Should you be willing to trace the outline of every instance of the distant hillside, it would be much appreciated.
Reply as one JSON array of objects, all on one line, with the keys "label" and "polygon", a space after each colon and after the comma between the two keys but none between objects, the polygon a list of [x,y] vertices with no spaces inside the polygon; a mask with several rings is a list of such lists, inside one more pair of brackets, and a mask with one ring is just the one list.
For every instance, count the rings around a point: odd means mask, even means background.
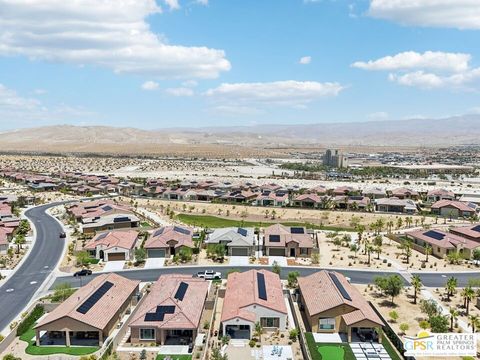
[{"label": "distant hillside", "polygon": [[397,121],[389,121],[288,125],[269,125],[188,129],[173,129],[143,130],[132,128],[120,128],[101,126],[76,126],[64,125],[25,129],[0,133],[0,151],[70,152],[153,154],[184,153],[186,149],[206,155],[218,152],[234,155],[248,154],[250,149],[255,148],[256,154],[261,149],[274,147],[311,145],[322,146],[406,146],[443,146],[473,144],[480,144],[480,115],[466,115],[441,119],[417,119]]}]

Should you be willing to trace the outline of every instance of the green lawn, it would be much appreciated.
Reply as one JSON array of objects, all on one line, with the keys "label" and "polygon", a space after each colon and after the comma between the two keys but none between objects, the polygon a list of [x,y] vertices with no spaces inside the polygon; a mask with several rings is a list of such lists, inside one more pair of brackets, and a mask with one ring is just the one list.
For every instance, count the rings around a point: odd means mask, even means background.
[{"label": "green lawn", "polygon": [[344,358],[345,352],[343,347],[338,345],[318,345],[317,349],[323,359],[334,360],[344,360]]},{"label": "green lawn", "polygon": [[142,221],[144,222],[141,222],[140,226],[143,227],[151,227],[151,226],[148,222]]},{"label": "green lawn", "polygon": [[64,354],[77,356],[88,355],[93,353],[99,350],[99,347],[77,347],[55,346],[43,346],[37,347],[33,339],[35,336],[35,332],[32,327],[19,338],[29,344],[25,351],[27,354],[40,356],[45,355]]},{"label": "green lawn", "polygon": [[156,360],[162,360],[168,357],[172,358],[174,360],[190,360],[192,359],[192,355],[165,355],[159,354],[158,356],[157,354]]},{"label": "green lawn", "polygon": [[[269,220],[264,222],[257,222],[227,219],[219,217],[206,215],[177,214],[177,219],[186,225],[190,225],[207,228],[239,227],[265,227],[277,223],[277,222]],[[310,229],[316,229],[336,231],[354,231],[350,228],[337,227],[331,226],[323,226],[302,222],[280,222],[286,226],[304,226]]]},{"label": "green lawn", "polygon": [[304,334],[306,339],[308,349],[313,360],[354,360],[356,359],[354,354],[350,347],[347,343],[316,343],[313,336],[312,332],[308,332]]}]

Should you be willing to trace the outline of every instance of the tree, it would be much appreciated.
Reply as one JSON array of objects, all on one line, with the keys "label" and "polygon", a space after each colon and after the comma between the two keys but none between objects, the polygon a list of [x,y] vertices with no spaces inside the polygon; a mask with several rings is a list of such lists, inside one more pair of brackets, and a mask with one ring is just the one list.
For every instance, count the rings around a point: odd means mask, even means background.
[{"label": "tree", "polygon": [[258,337],[259,341],[261,341],[261,336],[263,332],[263,328],[260,322],[258,320],[255,324],[255,336]]},{"label": "tree", "polygon": [[423,320],[419,322],[419,327],[424,330],[428,329],[430,327],[430,323],[428,321],[424,320]]},{"label": "tree", "polygon": [[280,275],[281,271],[281,267],[280,266],[277,262],[278,261],[274,261],[272,265],[272,271],[278,275]]},{"label": "tree", "polygon": [[57,285],[56,285],[54,289],[54,293],[52,294],[50,298],[52,302],[63,302],[75,292],[75,288],[74,290],[69,283],[61,283]]},{"label": "tree", "polygon": [[25,236],[23,234],[20,234],[16,235],[14,242],[17,246],[17,254],[20,253],[20,249],[21,249],[23,244],[25,244]]},{"label": "tree", "polygon": [[412,277],[411,284],[414,290],[414,302],[412,303],[416,304],[417,302],[417,295],[420,290],[422,286],[422,283],[420,277],[417,275],[413,275]]},{"label": "tree", "polygon": [[457,319],[459,315],[459,313],[455,308],[451,308],[449,309],[450,321],[450,332],[453,332],[454,322],[456,322]]},{"label": "tree", "polygon": [[366,229],[365,225],[361,224],[357,224],[355,231],[356,229],[358,236],[358,244],[360,245],[362,244],[362,240],[363,234],[364,233]]},{"label": "tree", "polygon": [[182,247],[178,253],[179,258],[181,262],[185,263],[186,262],[191,261],[192,257],[192,249],[188,247]]},{"label": "tree", "polygon": [[144,349],[140,352],[140,356],[139,359],[142,360],[147,360],[147,353],[146,349]]},{"label": "tree", "polygon": [[77,264],[81,266],[88,266],[89,264],[90,256],[88,252],[86,251],[81,251],[76,254],[76,256]]},{"label": "tree", "polygon": [[406,259],[406,263],[409,264],[409,260],[412,254],[412,249],[411,251],[412,245],[412,244],[411,240],[407,239],[405,239],[400,246],[401,249],[404,254]]},{"label": "tree", "polygon": [[397,220],[397,229],[398,229],[402,228],[403,224],[403,220],[400,216]]},{"label": "tree", "polygon": [[450,264],[458,264],[460,263],[462,258],[460,254],[456,251],[452,251],[447,254],[447,259]]},{"label": "tree", "polygon": [[471,301],[475,298],[476,294],[472,287],[468,286],[462,291],[462,296],[464,299],[464,306],[466,309],[466,314],[468,317],[469,313],[469,306]]},{"label": "tree", "polygon": [[333,241],[333,242],[336,247],[337,252],[342,244],[341,238],[340,240],[338,237],[335,237]]},{"label": "tree", "polygon": [[356,244],[351,244],[350,246],[350,250],[354,252],[354,258],[357,258],[357,254],[359,250],[359,246]]},{"label": "tree", "polygon": [[222,355],[220,349],[216,347],[212,349],[212,352],[210,358],[212,360],[228,360],[228,358],[227,354]]},{"label": "tree", "polygon": [[137,263],[144,263],[146,258],[146,252],[144,248],[139,248],[135,249],[135,259]]},{"label": "tree", "polygon": [[23,360],[19,357],[16,357],[16,356],[10,353],[10,354],[5,355],[3,358],[3,360]]},{"label": "tree", "polygon": [[478,326],[480,322],[480,319],[478,315],[470,315],[468,319],[469,319],[469,322],[472,329],[472,333],[475,333],[475,331]]},{"label": "tree", "polygon": [[435,300],[431,299],[427,300],[421,300],[420,303],[420,307],[421,311],[427,315],[429,319],[433,317],[441,314],[441,309],[437,304]]},{"label": "tree", "polygon": [[[475,248],[473,252],[472,255],[473,260],[478,261],[476,262],[480,261],[480,248],[477,248],[476,250]],[[477,265],[478,267],[478,262]]]},{"label": "tree", "polygon": [[297,286],[297,280],[300,274],[298,271],[292,271],[288,273],[288,286],[291,288],[293,288]]},{"label": "tree", "polygon": [[425,253],[426,257],[425,261],[428,262],[429,256],[430,255],[432,254],[432,250],[433,250],[431,245],[430,244],[426,244],[424,248]]},{"label": "tree", "polygon": [[455,293],[457,286],[457,280],[456,278],[452,276],[447,281],[445,287],[447,294],[448,300],[450,300],[450,297]]},{"label": "tree", "polygon": [[393,310],[389,312],[389,316],[392,322],[396,322],[398,320],[399,316],[397,312],[398,311]]},{"label": "tree", "polygon": [[431,331],[434,333],[444,333],[448,332],[449,328],[449,321],[447,317],[442,315],[438,315],[431,317],[429,320],[431,327]]},{"label": "tree", "polygon": [[376,286],[380,288],[385,295],[391,297],[391,302],[394,306],[394,298],[399,295],[404,287],[404,282],[400,276],[395,274],[395,275],[375,277],[374,281]]},{"label": "tree", "polygon": [[403,335],[404,334],[406,333],[407,330],[408,332],[409,326],[407,323],[401,323],[399,327]]},{"label": "tree", "polygon": [[366,243],[365,248],[367,253],[368,259],[368,265],[370,265],[371,261],[371,252],[375,250],[374,246],[369,243]]},{"label": "tree", "polygon": [[293,342],[294,342],[298,339],[299,331],[299,330],[295,328],[295,329],[290,330],[289,335],[289,339]]}]

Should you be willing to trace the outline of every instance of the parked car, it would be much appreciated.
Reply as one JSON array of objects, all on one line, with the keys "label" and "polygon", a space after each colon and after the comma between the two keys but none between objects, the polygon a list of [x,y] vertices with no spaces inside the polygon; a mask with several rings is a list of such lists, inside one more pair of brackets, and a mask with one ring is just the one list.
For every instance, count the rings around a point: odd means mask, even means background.
[{"label": "parked car", "polygon": [[205,270],[207,271],[202,271],[197,273],[196,276],[199,278],[203,278],[206,280],[217,280],[221,279],[221,273],[219,272],[215,272],[212,270]]},{"label": "parked car", "polygon": [[80,270],[74,273],[73,276],[76,277],[83,276],[92,275],[92,271],[88,269],[83,269],[81,270]]},{"label": "parked car", "polygon": [[64,232],[60,232],[59,235],[60,238],[66,238],[66,233]]}]

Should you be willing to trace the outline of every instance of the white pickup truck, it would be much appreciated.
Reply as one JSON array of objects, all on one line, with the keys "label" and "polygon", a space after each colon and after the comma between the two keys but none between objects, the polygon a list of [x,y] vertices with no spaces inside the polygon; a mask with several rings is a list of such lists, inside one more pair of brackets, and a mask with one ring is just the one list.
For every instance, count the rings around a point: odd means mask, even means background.
[{"label": "white pickup truck", "polygon": [[206,280],[214,280],[221,279],[221,273],[219,272],[215,272],[212,270],[207,270],[205,271],[197,272],[196,277],[200,278],[204,278]]}]

